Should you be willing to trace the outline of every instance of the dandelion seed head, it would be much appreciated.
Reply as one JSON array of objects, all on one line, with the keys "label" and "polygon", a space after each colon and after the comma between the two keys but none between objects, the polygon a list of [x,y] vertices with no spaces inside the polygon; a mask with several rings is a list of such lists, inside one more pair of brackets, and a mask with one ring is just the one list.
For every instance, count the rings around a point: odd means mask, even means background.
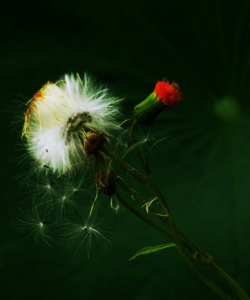
[{"label": "dandelion seed head", "polygon": [[112,130],[118,128],[117,116],[119,113],[117,106],[117,100],[113,97],[109,96],[107,89],[96,85],[90,77],[85,74],[83,82],[79,76],[69,75],[65,75],[64,79],[54,83],[47,82],[33,97],[28,103],[28,107],[24,116],[24,123],[22,135],[26,137],[28,150],[31,155],[40,166],[50,168],[52,172],[60,174],[68,171],[75,167],[86,163],[89,158],[83,146],[86,134],[90,132],[95,132],[106,136],[110,136]]}]

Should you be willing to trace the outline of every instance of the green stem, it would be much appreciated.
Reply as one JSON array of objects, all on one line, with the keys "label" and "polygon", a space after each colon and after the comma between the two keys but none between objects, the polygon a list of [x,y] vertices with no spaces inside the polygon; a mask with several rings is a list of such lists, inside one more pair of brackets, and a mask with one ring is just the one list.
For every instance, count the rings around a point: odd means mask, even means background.
[{"label": "green stem", "polygon": [[[149,165],[147,159],[145,159],[143,158],[139,149],[135,148],[134,147],[134,151],[136,156],[138,160],[141,164],[144,171],[147,176],[150,176],[151,173]],[[130,141],[132,146],[134,146],[136,143],[134,136],[135,136],[135,130],[138,125],[137,121],[133,121],[132,125],[130,129]]]},{"label": "green stem", "polygon": [[[207,265],[216,272],[219,276],[225,280],[230,283],[230,285],[239,296],[242,295],[247,299],[247,295],[241,287],[223,270],[216,264],[211,256],[206,252],[194,243],[190,241],[188,237],[178,228],[177,229],[178,233],[181,239],[184,246],[188,251],[190,256],[199,261]],[[136,191],[129,186],[121,177],[117,176],[115,180],[120,186],[137,200],[144,204],[146,203],[146,200]],[[170,237],[172,237],[171,232],[155,223],[150,220],[151,222],[145,221],[160,231],[164,233]],[[142,219],[146,219],[144,215],[137,210],[133,210],[129,204],[125,202],[121,202],[125,207],[138,216]],[[157,215],[157,213],[151,206],[150,210],[152,213]],[[163,220],[163,217],[159,216],[159,218]]]},{"label": "green stem", "polygon": [[133,167],[115,154],[115,153],[111,151],[106,147],[107,148],[102,149],[102,153],[106,155],[113,160],[122,168],[131,175],[139,182],[143,184],[145,184],[147,179],[147,177],[138,171]]},{"label": "green stem", "polygon": [[[228,300],[234,300],[236,299],[232,297],[227,294],[216,285],[213,281],[207,277],[201,269],[196,266],[193,262],[191,263],[193,257],[192,256],[188,262],[191,267],[197,274],[204,283],[208,286],[218,295],[223,299]],[[116,196],[117,200],[125,207],[131,212],[141,219],[157,229],[162,232],[168,235],[169,236],[171,236],[170,232],[167,230],[163,228],[148,218],[128,203],[127,203],[119,193],[117,193]],[[116,182],[121,183],[121,184],[124,188],[125,186],[122,182],[121,178],[116,178],[119,180]]]},{"label": "green stem", "polygon": [[[182,233],[180,231],[175,225],[170,214],[169,209],[162,195],[149,176],[147,176],[147,186],[149,190],[154,191],[157,196],[159,202],[164,209],[169,214],[167,222],[171,222],[168,225],[173,234],[174,234],[173,239],[178,241],[179,238],[177,233],[181,233],[182,239],[185,238],[185,244],[189,246],[193,246],[196,251],[193,256],[197,258],[202,262],[207,265],[217,273],[236,293],[241,299],[249,299],[248,295],[245,292],[237,283],[233,278],[232,278],[214,262],[213,258],[199,247],[194,244]],[[131,127],[130,132],[130,139],[132,146],[135,142],[135,131],[138,124],[137,120],[134,120]],[[144,166],[144,162],[142,158],[140,160],[141,154],[138,148],[137,150],[136,148],[137,156],[143,167]],[[182,252],[183,248],[182,247],[182,243],[180,243],[180,253],[185,257],[185,252]]]},{"label": "green stem", "polygon": [[169,236],[171,236],[169,231],[151,220],[151,219],[147,217],[138,210],[136,209],[132,206],[127,203],[119,193],[115,193],[117,194],[115,196],[118,201],[131,212],[138,217],[158,230],[165,234]]},{"label": "green stem", "polygon": [[[234,299],[225,293],[220,289],[209,279],[199,270],[192,260],[193,258],[197,259],[206,265],[207,265],[219,275],[237,294],[242,300],[248,300],[250,299],[244,291],[229,275],[216,265],[212,257],[204,251],[199,247],[192,243],[185,235],[181,234],[177,227],[176,227],[164,198],[158,189],[154,184],[150,178],[144,175],[139,172],[133,167],[114,154],[114,153],[106,149],[104,153],[116,162],[121,167],[145,186],[156,196],[165,214],[166,214],[165,219],[161,216],[160,216],[163,221],[168,225],[173,239],[180,253],[193,270],[194,269],[200,278],[217,294],[224,299]],[[196,255],[193,253],[189,253],[190,249],[196,249],[197,251]],[[183,244],[183,238],[186,241]],[[185,244],[189,246],[185,248]],[[180,233],[181,239],[179,236]]]},{"label": "green stem", "polygon": [[[209,260],[211,256],[205,252],[203,251],[197,246],[193,243],[191,243],[186,235],[177,228],[179,234],[185,247],[186,248],[187,248],[190,254],[193,258],[197,258],[198,255],[200,260],[205,263]],[[127,192],[131,195],[132,195],[134,199],[138,200],[140,202],[144,205],[147,203],[147,200],[143,197],[136,191],[127,184],[121,177],[117,176],[116,175],[115,180],[126,192]],[[161,216],[159,216],[159,213],[152,207],[154,206],[150,206],[150,212],[154,215],[158,215],[161,220],[165,223],[165,218]],[[171,232],[168,230],[163,232],[168,235],[170,237],[172,237]]]},{"label": "green stem", "polygon": [[108,149],[106,148],[105,150],[105,154],[109,156],[111,158],[118,163],[118,165],[124,169],[141,183],[145,185],[157,198],[163,210],[165,215],[166,215],[165,222],[169,227],[172,235],[172,237],[179,251],[186,261],[192,266],[192,262],[191,262],[186,250],[183,245],[180,239],[179,238],[178,233],[175,227],[175,225],[170,214],[167,204],[159,190],[158,190],[149,177],[144,175],[139,172],[133,167],[128,164],[118,157],[112,152]]},{"label": "green stem", "polygon": [[248,295],[247,294],[237,282],[231,277],[221,268],[213,261],[209,264],[209,265],[211,269],[215,271],[223,280],[231,286],[231,287],[241,299],[250,299]]}]

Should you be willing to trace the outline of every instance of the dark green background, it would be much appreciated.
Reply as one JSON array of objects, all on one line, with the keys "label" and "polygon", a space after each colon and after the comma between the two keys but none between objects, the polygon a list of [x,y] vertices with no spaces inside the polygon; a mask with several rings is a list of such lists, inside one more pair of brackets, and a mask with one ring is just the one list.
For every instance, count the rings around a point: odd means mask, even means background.
[{"label": "dark green background", "polygon": [[[16,174],[23,172],[17,163],[19,159],[20,127],[11,132],[9,125],[13,116],[12,111],[19,112],[14,101],[25,102],[48,80],[55,81],[67,72],[90,73],[110,86],[116,95],[127,98],[124,102],[124,113],[128,114],[134,105],[151,93],[156,81],[166,77],[179,83],[184,93],[184,102],[178,107],[169,108],[157,119],[160,129],[173,136],[168,142],[163,156],[159,155],[152,157],[154,177],[167,199],[176,222],[192,238],[214,256],[215,260],[250,293],[250,224],[249,143],[250,81],[249,75],[250,59],[249,22],[250,4],[248,0],[221,0],[131,1],[76,1],[8,1],[1,7],[0,20],[1,43],[0,70],[1,100],[1,192],[0,299],[37,299],[41,300],[62,299],[208,299],[218,299],[196,276],[189,268],[174,248],[147,256],[142,256],[129,263],[128,258],[141,247],[164,243],[166,238],[124,210],[117,215],[109,212],[107,221],[111,237],[111,245],[97,250],[98,254],[87,260],[85,255],[74,256],[74,251],[59,246],[47,247],[40,245],[34,246],[32,239],[23,240],[26,233],[18,231],[17,212],[24,199]],[[221,118],[213,112],[214,103],[219,101],[224,97],[233,97],[240,107],[239,112],[232,118]]]}]

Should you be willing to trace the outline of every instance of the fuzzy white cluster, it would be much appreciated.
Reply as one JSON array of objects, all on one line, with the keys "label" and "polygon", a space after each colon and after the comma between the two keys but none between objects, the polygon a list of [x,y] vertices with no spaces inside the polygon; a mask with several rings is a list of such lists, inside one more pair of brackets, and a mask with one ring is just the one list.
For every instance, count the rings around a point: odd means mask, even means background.
[{"label": "fuzzy white cluster", "polygon": [[51,170],[55,173],[60,174],[70,170],[75,166],[85,163],[87,158],[83,146],[83,141],[82,136],[86,127],[93,132],[97,132],[109,136],[111,130],[118,127],[117,118],[119,112],[116,99],[108,95],[108,90],[95,84],[91,78],[85,74],[83,82],[79,76],[67,75],[61,80],[54,84],[49,82],[42,87],[33,97],[29,102],[29,106],[25,113],[23,131],[21,135],[27,137],[27,148],[33,158],[41,165]]}]

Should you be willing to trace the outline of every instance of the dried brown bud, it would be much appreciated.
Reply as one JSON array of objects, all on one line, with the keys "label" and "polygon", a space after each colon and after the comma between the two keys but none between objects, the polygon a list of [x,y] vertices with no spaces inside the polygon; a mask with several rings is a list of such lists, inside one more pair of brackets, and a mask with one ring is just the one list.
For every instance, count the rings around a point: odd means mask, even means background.
[{"label": "dried brown bud", "polygon": [[100,150],[101,150],[102,146],[106,143],[106,139],[103,134],[95,132],[87,132],[87,133],[84,139],[84,148],[86,153],[88,154],[92,154]]},{"label": "dried brown bud", "polygon": [[116,192],[116,186],[114,178],[115,174],[113,172],[101,171],[95,175],[95,181],[96,185],[98,188],[100,193],[105,195],[110,196],[114,195]]}]

